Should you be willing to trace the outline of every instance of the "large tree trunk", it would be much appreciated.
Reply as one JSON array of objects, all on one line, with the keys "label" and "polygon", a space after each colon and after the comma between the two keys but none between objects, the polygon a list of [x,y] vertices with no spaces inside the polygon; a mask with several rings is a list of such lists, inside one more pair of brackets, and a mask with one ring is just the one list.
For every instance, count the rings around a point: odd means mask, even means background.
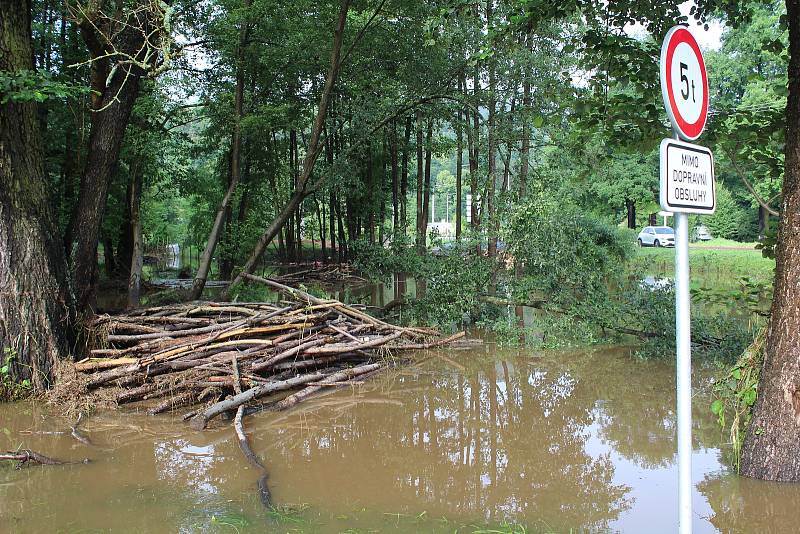
[{"label": "large tree trunk", "polygon": [[307,195],[307,185],[317,158],[321,150],[320,137],[323,129],[328,107],[340,68],[340,63],[342,42],[349,6],[349,0],[340,0],[340,11],[335,29],[331,54],[331,62],[322,93],[317,113],[308,143],[298,186],[286,206],[267,228],[259,239],[251,255],[239,273],[229,286],[221,294],[222,299],[229,297],[229,289],[242,282],[245,274],[251,273],[266,248]]},{"label": "large tree trunk", "polygon": [[424,181],[423,196],[422,243],[423,249],[427,247],[427,243],[428,223],[432,221],[435,222],[435,214],[430,213],[431,201],[431,174],[432,152],[433,119],[430,119],[427,126],[425,146],[425,158]]},{"label": "large tree trunk", "polygon": [[[72,260],[72,273],[75,286],[77,307],[82,311],[90,311],[94,305],[97,276],[97,250],[100,228],[104,216],[110,182],[117,168],[120,150],[130,115],[139,92],[141,69],[134,67],[120,67],[104,92],[100,107],[105,109],[95,112],[92,117],[87,159],[81,182],[79,198],[70,223],[74,244],[69,247]],[[130,69],[130,78],[126,78],[126,69]],[[113,100],[118,93],[117,102]]]},{"label": "large tree trunk", "polygon": [[81,19],[78,24],[83,38],[93,58],[91,71],[92,101],[92,116],[87,158],[82,177],[79,199],[71,218],[69,236],[75,240],[66,244],[72,261],[72,273],[78,309],[85,312],[91,310],[94,304],[97,276],[97,250],[100,227],[104,216],[110,183],[116,171],[123,139],[132,110],[138,96],[144,69],[138,64],[122,61],[116,51],[136,57],[137,61],[153,63],[159,58],[153,46],[161,39],[151,20],[151,8],[141,0],[125,16],[125,23],[121,29],[117,28],[118,22],[105,19],[103,12],[81,12]]},{"label": "large tree trunk", "polygon": [[[49,201],[35,103],[7,103],[0,105],[0,365],[10,364],[10,376],[17,381],[28,379],[38,392],[44,389],[53,381],[53,370],[58,359],[66,356],[68,350],[67,329],[73,319],[71,298],[68,290],[66,260]],[[14,74],[31,69],[31,7],[28,0],[0,0],[0,71]]]},{"label": "large tree trunk", "polygon": [[761,479],[800,482],[800,62],[800,0],[786,0],[790,48],[789,79],[789,93],[786,112],[787,126],[785,137],[785,163],[783,189],[783,200],[776,253],[776,272],[774,296],[769,323],[764,365],[759,386],[758,397],[745,439],[741,466],[743,475]]}]

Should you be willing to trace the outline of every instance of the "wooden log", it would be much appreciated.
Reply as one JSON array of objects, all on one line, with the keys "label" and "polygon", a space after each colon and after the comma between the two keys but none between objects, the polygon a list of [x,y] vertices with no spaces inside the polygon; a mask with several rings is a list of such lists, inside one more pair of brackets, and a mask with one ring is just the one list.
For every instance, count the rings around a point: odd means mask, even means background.
[{"label": "wooden log", "polygon": [[401,330],[387,336],[375,338],[370,340],[356,343],[333,343],[318,347],[312,347],[304,350],[304,354],[315,355],[338,354],[371,348],[383,345],[400,337],[403,333]]},{"label": "wooden log", "polygon": [[426,343],[400,344],[385,347],[388,349],[393,350],[416,350],[427,349],[451,343],[465,336],[466,332],[462,331],[445,338]]},{"label": "wooden log", "polygon": [[66,462],[52,458],[28,449],[21,449],[16,451],[7,451],[3,453],[0,453],[0,461],[7,460],[20,462],[16,468],[19,468],[30,463],[40,465],[64,465]]},{"label": "wooden log", "polygon": [[287,359],[300,353],[323,344],[332,340],[330,337],[324,337],[301,343],[278,354],[270,358],[263,362],[258,363],[252,366],[252,372],[259,372],[270,367],[276,363],[285,359]]},{"label": "wooden log", "polygon": [[374,363],[350,368],[334,373],[319,381],[321,385],[308,386],[298,392],[291,395],[267,408],[272,411],[279,411],[291,408],[319,391],[329,384],[338,386],[345,385],[351,379],[358,376],[377,371],[385,366],[379,363]]},{"label": "wooden log", "polygon": [[197,398],[197,392],[193,389],[189,389],[189,390],[169,398],[147,411],[148,415],[155,415],[170,410],[195,403]]},{"label": "wooden log", "polygon": [[247,390],[240,394],[225,400],[219,402],[213,405],[201,413],[192,418],[190,423],[191,427],[197,430],[201,430],[205,428],[210,420],[216,417],[224,412],[236,409],[240,406],[255,399],[281,391],[295,388],[309,382],[321,380],[328,375],[321,372],[316,372],[281,381],[264,384]]},{"label": "wooden log", "polygon": [[84,372],[105,369],[113,368],[121,366],[134,364],[138,362],[138,358],[86,358],[75,364],[75,369],[80,372]]}]

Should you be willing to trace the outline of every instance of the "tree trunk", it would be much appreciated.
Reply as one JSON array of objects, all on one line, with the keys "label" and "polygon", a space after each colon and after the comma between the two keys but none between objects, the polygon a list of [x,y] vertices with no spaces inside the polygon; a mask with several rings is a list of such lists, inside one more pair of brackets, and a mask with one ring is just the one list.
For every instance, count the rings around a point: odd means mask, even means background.
[{"label": "tree trunk", "polygon": [[111,278],[114,276],[117,269],[117,264],[115,259],[113,241],[110,237],[103,232],[102,240],[103,244],[104,269],[107,277]]},{"label": "tree trunk", "polygon": [[767,209],[759,204],[758,213],[758,239],[763,240],[769,230],[769,213]]},{"label": "tree trunk", "polygon": [[627,227],[630,229],[637,229],[636,220],[636,209],[635,200],[625,198],[625,203],[626,209]]},{"label": "tree trunk", "polygon": [[348,260],[348,245],[342,213],[341,204],[337,201],[335,206],[339,241],[339,262],[345,262]]},{"label": "tree trunk", "polygon": [[129,275],[128,269],[131,265],[133,245],[133,232],[131,218],[130,207],[132,206],[131,197],[135,172],[136,161],[130,163],[131,174],[129,182],[126,188],[126,207],[124,211],[124,216],[118,232],[117,261],[117,275],[125,274],[125,277]]},{"label": "tree trunk", "polygon": [[[497,146],[496,119],[496,68],[494,58],[489,58],[489,70],[488,109],[488,125],[487,140],[488,172],[486,188],[487,192],[486,197],[488,221],[487,236],[488,234],[487,253],[490,258],[497,255],[497,231],[499,224],[497,220],[495,201],[496,177],[496,150]],[[490,36],[492,31],[493,0],[488,0],[486,9],[487,25]]]},{"label": "tree trunk", "polygon": [[326,222],[325,211],[325,206],[324,201],[321,203],[315,194],[314,202],[319,226],[319,234],[321,246],[322,259],[323,263],[327,263],[328,254],[327,249],[325,220]]},{"label": "tree trunk", "polygon": [[785,165],[783,187],[783,201],[776,252],[776,274],[774,295],[769,323],[765,357],[757,399],[744,444],[741,468],[745,476],[768,480],[800,482],[800,305],[800,191],[800,0],[786,0],[789,29],[789,91],[786,114],[787,124],[785,136]]},{"label": "tree trunk", "polygon": [[336,238],[336,207],[335,209],[336,199],[334,191],[331,189],[329,196],[329,201],[328,218],[329,216],[328,227],[330,242],[331,258],[334,263],[340,263],[341,259],[340,258],[339,250],[341,246],[337,247]]},{"label": "tree trunk", "polygon": [[[141,79],[146,73],[138,64],[117,62],[112,67],[106,58],[106,48],[94,22],[86,19],[79,23],[82,35],[93,58],[91,71],[92,101],[92,115],[87,157],[81,182],[79,199],[71,218],[69,236],[75,240],[74,247],[72,242],[68,243],[69,256],[72,260],[72,273],[78,310],[89,313],[94,305],[97,277],[97,251],[100,228],[105,211],[110,183],[117,169],[121,146],[133,107],[139,94]],[[149,21],[151,15],[148,6],[138,5],[127,17],[137,20],[126,25],[116,33],[106,30],[109,35],[113,34],[116,48],[135,57],[141,61],[155,62],[158,55],[150,46],[158,40],[158,32]]]},{"label": "tree trunk", "polygon": [[[456,115],[457,152],[456,169],[456,188],[455,211],[455,234],[456,240],[460,240],[461,236],[462,208],[462,184],[463,162],[463,130],[461,109],[459,108]],[[461,81],[459,78],[459,83],[458,92],[461,93]]]},{"label": "tree trunk", "polygon": [[407,227],[407,197],[408,187],[410,139],[411,135],[412,117],[409,115],[406,119],[404,137],[404,146],[401,166],[400,203],[401,216],[400,220],[404,238]]},{"label": "tree trunk", "polygon": [[400,228],[399,197],[399,176],[398,157],[397,132],[396,121],[393,121],[391,128],[390,151],[391,178],[392,188],[392,218],[393,240]]},{"label": "tree trunk", "polygon": [[435,214],[430,213],[431,197],[431,175],[432,149],[433,119],[429,119],[427,128],[425,146],[425,161],[424,178],[423,201],[423,219],[422,223],[423,235],[423,248],[427,248],[427,232],[428,224],[431,220],[435,222]]},{"label": "tree trunk", "polygon": [[129,279],[128,284],[128,294],[127,305],[129,309],[138,307],[140,303],[141,280],[143,263],[143,250],[142,227],[140,212],[142,189],[142,174],[137,170],[132,178],[129,213],[133,237]]},{"label": "tree trunk", "polygon": [[[75,317],[68,289],[66,260],[49,201],[35,104],[8,102],[0,105],[0,365],[9,364],[10,377],[16,381],[28,379],[37,392],[52,384],[54,364],[68,353],[67,329]],[[0,0],[0,71],[14,74],[32,69],[31,38],[31,5],[26,0]]]},{"label": "tree trunk", "polygon": [[228,287],[221,294],[222,299],[228,297],[230,289],[244,280],[244,274],[250,274],[266,248],[307,194],[306,187],[318,156],[322,147],[319,142],[332,92],[339,72],[342,42],[349,6],[349,0],[340,0],[340,10],[334,34],[330,67],[321,96],[317,113],[309,140],[298,187],[290,199],[285,208],[264,232],[258,241],[254,250],[240,272]]},{"label": "tree trunk", "polygon": [[416,145],[417,165],[416,188],[416,242],[417,252],[421,254],[424,250],[425,246],[425,228],[423,227],[424,219],[423,192],[424,183],[423,152],[423,140],[422,119],[421,112],[418,111],[416,118]]},{"label": "tree trunk", "polygon": [[[250,26],[247,22],[243,22],[240,28],[237,50],[236,81],[234,100],[234,121],[229,162],[230,178],[227,190],[219,206],[210,232],[195,276],[190,294],[190,300],[198,300],[201,296],[210,271],[211,264],[215,250],[223,231],[224,224],[230,213],[230,203],[240,179],[241,129],[240,125],[243,114],[244,86],[245,80],[243,61],[244,50],[247,45]],[[243,0],[243,7],[246,11],[251,5],[252,0]]]}]

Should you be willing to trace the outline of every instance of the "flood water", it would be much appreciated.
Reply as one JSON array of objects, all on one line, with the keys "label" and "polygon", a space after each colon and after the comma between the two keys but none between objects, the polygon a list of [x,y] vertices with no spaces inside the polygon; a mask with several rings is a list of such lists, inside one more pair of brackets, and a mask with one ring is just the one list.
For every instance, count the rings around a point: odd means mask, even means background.
[{"label": "flood water", "polygon": [[[421,352],[415,364],[394,370],[363,384],[327,393],[283,414],[262,413],[245,420],[253,448],[269,470],[269,488],[281,513],[266,513],[256,493],[256,474],[239,451],[232,427],[221,425],[203,432],[194,432],[176,416],[149,416],[135,412],[103,412],[80,424],[91,446],[69,436],[70,422],[31,404],[0,405],[0,451],[22,446],[65,460],[93,459],[89,464],[23,468],[0,466],[0,532],[583,532],[676,532],[677,482],[673,367],[668,362],[644,362],[633,359],[628,348],[601,348],[572,352],[541,352],[500,348],[488,343],[475,349]],[[800,487],[740,479],[723,466],[722,437],[707,409],[709,371],[695,371],[693,480],[694,532],[797,532]]]}]

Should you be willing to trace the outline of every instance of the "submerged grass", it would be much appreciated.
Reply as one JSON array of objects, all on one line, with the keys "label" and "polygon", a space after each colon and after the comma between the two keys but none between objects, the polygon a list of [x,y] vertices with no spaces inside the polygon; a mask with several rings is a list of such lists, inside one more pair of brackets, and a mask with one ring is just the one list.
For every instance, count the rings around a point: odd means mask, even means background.
[{"label": "submerged grass", "polygon": [[[711,287],[717,289],[732,289],[736,287],[739,280],[746,277],[761,283],[771,283],[774,277],[775,260],[768,258],[764,258],[759,250],[754,248],[714,249],[690,247],[689,258],[693,287]],[[671,248],[641,248],[629,266],[630,272],[643,272],[652,276],[669,277],[674,276],[674,263],[675,251]]]}]

